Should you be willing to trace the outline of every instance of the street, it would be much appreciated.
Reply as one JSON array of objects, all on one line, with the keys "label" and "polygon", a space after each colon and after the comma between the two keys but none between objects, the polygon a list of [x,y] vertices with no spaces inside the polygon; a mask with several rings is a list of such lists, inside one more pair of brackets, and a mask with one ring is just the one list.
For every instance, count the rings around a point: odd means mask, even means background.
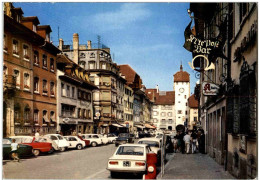
[{"label": "street", "polygon": [[8,179],[66,179],[105,179],[110,178],[110,174],[108,170],[106,170],[108,158],[113,154],[116,148],[114,144],[110,144],[97,147],[89,147],[82,150],[70,150],[63,152],[56,152],[51,155],[41,155],[36,158],[29,158],[23,159],[19,162],[13,162],[9,160],[3,160],[3,178]]}]

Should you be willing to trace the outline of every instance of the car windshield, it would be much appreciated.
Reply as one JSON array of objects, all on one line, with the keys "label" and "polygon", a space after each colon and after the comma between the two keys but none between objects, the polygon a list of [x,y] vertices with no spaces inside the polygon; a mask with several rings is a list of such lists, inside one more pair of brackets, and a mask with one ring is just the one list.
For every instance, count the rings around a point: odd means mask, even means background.
[{"label": "car windshield", "polygon": [[124,134],[119,134],[118,138],[119,137],[129,137],[129,134],[123,133]]},{"label": "car windshield", "polygon": [[144,148],[139,146],[120,146],[117,151],[116,154],[117,155],[134,155],[143,156],[144,154]]},{"label": "car windshield", "polygon": [[35,142],[47,142],[47,139],[43,138],[39,138],[38,141]]},{"label": "car windshield", "polygon": [[155,141],[140,141],[137,143],[142,144],[147,144],[151,147],[159,147],[159,143]]},{"label": "car windshield", "polygon": [[2,144],[11,144],[11,140],[9,139],[3,139]]},{"label": "car windshield", "polygon": [[62,136],[58,136],[59,140],[63,140],[63,137]]}]

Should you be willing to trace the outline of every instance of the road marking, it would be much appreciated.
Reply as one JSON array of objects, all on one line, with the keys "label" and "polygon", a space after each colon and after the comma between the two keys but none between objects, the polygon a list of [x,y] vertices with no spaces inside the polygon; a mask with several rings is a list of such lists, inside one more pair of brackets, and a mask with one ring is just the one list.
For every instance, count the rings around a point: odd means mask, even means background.
[{"label": "road marking", "polygon": [[[85,178],[83,179],[91,179],[99,174],[103,173],[108,170],[104,169],[94,174],[92,174],[92,175]],[[105,180],[107,178],[106,176]]]}]

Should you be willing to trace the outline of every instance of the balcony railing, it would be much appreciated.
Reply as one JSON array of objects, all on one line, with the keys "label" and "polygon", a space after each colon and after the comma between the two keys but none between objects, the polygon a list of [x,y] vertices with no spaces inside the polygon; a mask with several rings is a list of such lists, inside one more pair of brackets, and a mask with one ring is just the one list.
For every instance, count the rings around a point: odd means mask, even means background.
[{"label": "balcony railing", "polygon": [[5,75],[3,78],[3,82],[4,88],[11,89],[15,89],[16,87],[16,77],[12,75]]}]

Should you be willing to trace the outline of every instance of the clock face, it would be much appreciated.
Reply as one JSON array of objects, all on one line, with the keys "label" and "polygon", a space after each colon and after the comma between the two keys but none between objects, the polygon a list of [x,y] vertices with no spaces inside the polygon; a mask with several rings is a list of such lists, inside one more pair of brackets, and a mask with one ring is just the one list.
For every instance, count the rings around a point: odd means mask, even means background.
[{"label": "clock face", "polygon": [[184,92],[184,88],[180,88],[179,91],[179,92],[183,93]]}]

